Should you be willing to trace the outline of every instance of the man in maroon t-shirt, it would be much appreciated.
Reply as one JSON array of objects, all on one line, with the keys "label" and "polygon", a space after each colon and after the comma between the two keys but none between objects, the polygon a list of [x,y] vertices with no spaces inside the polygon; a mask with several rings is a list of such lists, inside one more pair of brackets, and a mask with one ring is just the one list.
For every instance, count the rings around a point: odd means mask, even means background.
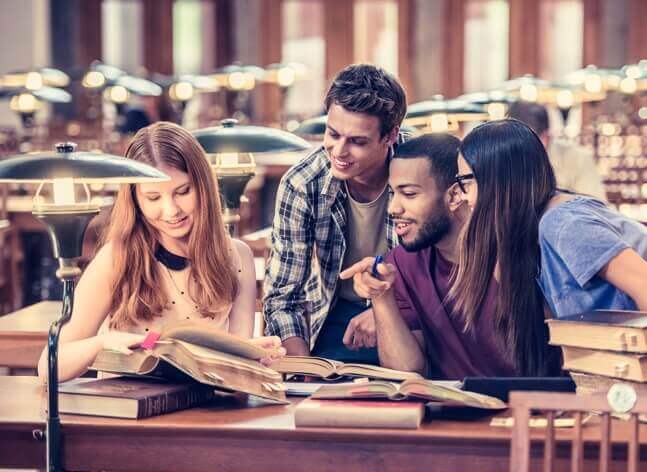
[{"label": "man in maroon t-shirt", "polygon": [[446,298],[450,288],[452,270],[457,260],[457,239],[469,211],[461,198],[456,180],[459,139],[447,134],[433,134],[415,138],[399,146],[390,164],[389,184],[394,192],[389,211],[395,222],[400,245],[387,255],[384,263],[377,266],[378,277],[371,274],[374,258],[365,258],[341,273],[340,278],[354,278],[354,290],[361,296],[372,299],[378,343],[378,352],[381,366],[415,372],[434,378],[461,379],[467,376],[511,376],[516,372],[502,339],[495,333],[494,318],[497,282],[493,279],[475,326],[466,331],[462,315],[453,312]]}]

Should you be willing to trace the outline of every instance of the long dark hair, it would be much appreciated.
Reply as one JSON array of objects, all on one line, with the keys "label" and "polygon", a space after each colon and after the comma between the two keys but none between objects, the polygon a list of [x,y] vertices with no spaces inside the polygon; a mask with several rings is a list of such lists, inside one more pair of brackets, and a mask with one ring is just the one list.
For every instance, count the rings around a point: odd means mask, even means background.
[{"label": "long dark hair", "polygon": [[467,329],[472,329],[485,298],[490,281],[496,269],[499,281],[496,304],[495,329],[506,344],[506,349],[519,375],[545,375],[554,369],[547,341],[547,331],[544,321],[543,298],[536,280],[540,265],[540,251],[538,243],[538,227],[540,218],[556,189],[555,176],[542,142],[528,126],[517,120],[509,119],[485,123],[474,129],[463,141],[459,151],[471,168],[478,186],[478,198],[462,237],[456,279],[450,294],[455,311],[464,315]]}]

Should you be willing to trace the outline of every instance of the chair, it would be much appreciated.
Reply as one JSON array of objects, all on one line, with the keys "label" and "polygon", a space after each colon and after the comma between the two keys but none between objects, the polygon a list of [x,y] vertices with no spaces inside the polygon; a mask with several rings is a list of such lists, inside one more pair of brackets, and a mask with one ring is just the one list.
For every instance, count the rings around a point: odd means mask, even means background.
[{"label": "chair", "polygon": [[11,279],[16,276],[11,272],[11,246],[10,248],[11,226],[8,218],[6,205],[8,193],[7,185],[0,185],[0,315],[10,312],[13,307],[13,297]]},{"label": "chair", "polygon": [[[524,472],[530,470],[530,458],[531,442],[529,422],[532,411],[538,410],[546,413],[547,424],[545,430],[543,471],[552,471],[556,463],[555,444],[555,428],[554,424],[557,412],[573,413],[575,422],[571,437],[571,471],[579,472],[584,470],[583,412],[596,412],[600,414],[599,426],[590,426],[599,430],[599,471],[611,471],[611,428],[612,424],[619,425],[618,420],[612,422],[611,414],[617,412],[610,404],[608,396],[604,394],[582,395],[571,393],[539,392],[511,392],[509,404],[513,411],[514,421],[511,449],[510,472]],[[622,442],[628,442],[627,463],[629,472],[638,472],[640,467],[639,414],[647,413],[647,396],[638,397],[629,412],[629,429],[628,438],[622,437]],[[626,399],[627,391],[620,389],[620,397],[624,393]]]},{"label": "chair", "polygon": [[254,232],[243,235],[240,239],[246,243],[251,248],[254,258],[257,286],[256,312],[261,313],[259,321],[258,315],[255,324],[255,333],[263,334],[264,330],[264,320],[262,316],[263,283],[266,264],[269,256],[271,241],[271,234],[272,228],[268,227]]}]

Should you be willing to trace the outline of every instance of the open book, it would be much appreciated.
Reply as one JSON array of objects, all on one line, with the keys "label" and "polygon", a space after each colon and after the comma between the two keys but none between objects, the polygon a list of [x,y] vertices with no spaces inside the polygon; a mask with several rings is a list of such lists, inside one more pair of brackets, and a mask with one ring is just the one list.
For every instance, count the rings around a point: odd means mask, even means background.
[{"label": "open book", "polygon": [[400,384],[391,382],[381,381],[357,382],[325,385],[318,389],[310,398],[319,399],[375,399],[404,400],[413,400],[417,399],[441,403],[448,406],[467,406],[488,409],[504,409],[508,406],[497,398],[471,392],[464,391],[450,384],[422,379],[409,379]]},{"label": "open book", "polygon": [[279,373],[262,365],[258,360],[268,354],[264,349],[242,338],[221,330],[190,322],[184,322],[167,326],[151,349],[136,349],[130,356],[117,351],[105,350],[100,351],[91,368],[98,371],[129,375],[165,376],[169,371],[167,364],[198,381],[226,392],[243,392],[279,402],[285,402],[284,384]]},{"label": "open book", "polygon": [[334,380],[344,376],[355,377],[365,377],[373,379],[380,379],[398,381],[410,379],[419,379],[423,378],[417,373],[394,370],[373,365],[346,363],[319,357],[297,356],[286,356],[272,364],[272,369],[284,374],[294,374],[320,377],[329,380]]}]

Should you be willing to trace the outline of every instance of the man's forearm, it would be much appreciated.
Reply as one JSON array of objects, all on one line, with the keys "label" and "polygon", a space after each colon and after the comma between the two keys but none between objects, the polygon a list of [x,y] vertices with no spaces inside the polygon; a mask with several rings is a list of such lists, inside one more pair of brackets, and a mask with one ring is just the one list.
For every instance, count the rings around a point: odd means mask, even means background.
[{"label": "man's forearm", "polygon": [[424,375],[426,367],[426,360],[420,345],[401,316],[396,302],[392,291],[372,301],[376,325],[378,352],[381,365],[385,367],[400,370],[417,372]]},{"label": "man's forearm", "polygon": [[286,349],[287,355],[302,356],[310,356],[310,351],[306,342],[303,338],[296,336],[292,337],[286,338],[283,342],[283,347]]}]

